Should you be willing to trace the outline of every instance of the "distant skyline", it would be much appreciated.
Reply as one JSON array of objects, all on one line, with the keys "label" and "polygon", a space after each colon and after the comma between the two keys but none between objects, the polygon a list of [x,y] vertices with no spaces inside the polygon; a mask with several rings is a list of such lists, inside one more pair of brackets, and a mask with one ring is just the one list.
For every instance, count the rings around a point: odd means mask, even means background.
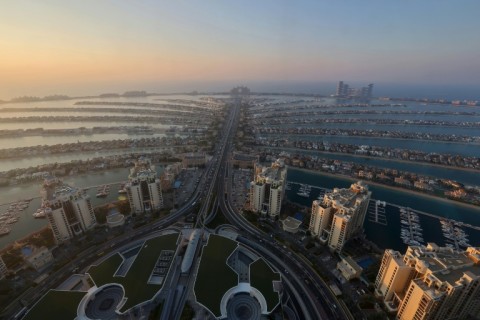
[{"label": "distant skyline", "polygon": [[[82,1],[48,0],[40,1],[19,0],[3,3],[0,13],[0,99],[7,100],[17,96],[61,94],[78,95],[141,89],[159,92],[201,90],[226,90],[233,85],[246,84],[257,90],[256,85],[281,89],[290,83],[297,87],[291,91],[301,91],[301,83],[308,84],[303,91],[311,93],[314,83],[332,85],[339,80],[363,84],[376,83],[376,93],[382,94],[382,83],[389,85],[429,86],[475,90],[480,87],[480,43],[478,39],[480,2],[475,0],[446,1],[436,0],[391,2],[379,0],[309,1],[298,3],[283,1],[174,1],[169,2],[147,1]],[[318,93],[332,94],[319,88]]]}]

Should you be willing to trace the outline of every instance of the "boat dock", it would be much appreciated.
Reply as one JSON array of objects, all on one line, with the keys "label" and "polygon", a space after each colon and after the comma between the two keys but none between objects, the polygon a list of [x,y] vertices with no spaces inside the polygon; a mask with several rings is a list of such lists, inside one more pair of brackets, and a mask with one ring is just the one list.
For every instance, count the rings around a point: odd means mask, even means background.
[{"label": "boat dock", "polygon": [[125,181],[119,181],[115,182],[102,184],[91,186],[85,187],[81,189],[88,190],[93,188],[97,188],[97,189],[101,187],[108,186],[118,185],[126,183]]},{"label": "boat dock", "polygon": [[463,227],[467,227],[475,230],[480,231],[480,226],[476,226],[459,221],[453,219],[445,218],[440,216],[425,212],[410,208],[401,206],[396,204],[388,203],[388,205],[395,207],[396,207],[401,210],[402,209],[407,209],[412,212],[422,215],[428,216],[432,218],[433,218],[450,222],[455,225]]},{"label": "boat dock", "polygon": [[[381,216],[382,212],[378,204],[384,204],[395,207],[399,209],[406,209],[417,214],[428,216],[432,218],[448,221],[458,226],[470,228],[480,232],[480,226],[476,226],[459,221],[452,219],[446,218],[436,215],[415,209],[410,208],[395,204],[375,199],[371,199],[371,205],[375,206],[375,215],[378,215],[378,217],[374,217],[373,222],[380,221],[382,220]],[[310,185],[302,183],[288,181],[286,190],[290,190],[291,185],[307,186],[308,188],[321,190],[321,196],[326,192],[332,191],[331,189]],[[372,204],[373,201],[376,204]]]},{"label": "boat dock", "polygon": [[0,204],[0,207],[5,206],[9,206],[13,204],[15,204],[21,201],[26,201],[30,202],[34,199],[42,198],[40,197],[42,196],[38,196],[34,197],[26,199],[22,199],[14,201],[13,201],[6,203]]},{"label": "boat dock", "polygon": [[[21,199],[5,203],[0,204],[0,207],[7,206],[18,203],[23,201],[27,201],[30,202],[35,199],[39,199],[42,197],[40,196],[34,196],[36,197],[32,197],[25,199]],[[90,186],[82,188],[78,188],[78,189],[87,190],[94,188],[98,188],[102,186],[106,186],[119,185],[123,183],[125,183],[125,181],[118,181],[116,182],[115,182]]]},{"label": "boat dock", "polygon": [[420,245],[424,243],[423,234],[422,229],[420,225],[420,219],[418,214],[410,210],[410,208],[401,208],[400,211],[401,233],[401,237],[404,243],[408,245]]},{"label": "boat dock", "polygon": [[[387,226],[387,222],[386,209],[387,205],[399,209],[400,214],[401,232],[400,236],[403,242],[407,245],[420,245],[425,243],[423,236],[423,230],[420,224],[420,220],[421,216],[426,216],[431,218],[438,219],[442,227],[442,232],[446,246],[450,247],[457,250],[470,246],[468,239],[468,235],[461,229],[464,227],[472,229],[476,231],[480,231],[480,227],[452,219],[443,217],[415,209],[374,199],[371,199],[369,204],[366,218],[371,222]],[[302,183],[292,182],[289,181],[286,186],[286,190],[292,190],[292,185],[298,185],[299,195],[306,197],[307,192],[310,200],[309,191],[315,189],[319,190],[318,200],[322,200],[325,193],[332,190]]]},{"label": "boat dock", "polygon": [[369,204],[368,211],[368,217],[369,221],[383,225],[387,226],[386,211],[385,213],[386,203],[385,201],[375,200],[371,200]]}]

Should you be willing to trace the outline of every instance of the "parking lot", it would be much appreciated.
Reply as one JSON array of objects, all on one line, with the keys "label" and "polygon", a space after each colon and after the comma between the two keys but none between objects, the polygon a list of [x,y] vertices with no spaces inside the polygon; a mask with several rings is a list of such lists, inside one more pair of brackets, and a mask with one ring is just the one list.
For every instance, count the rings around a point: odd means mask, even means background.
[{"label": "parking lot", "polygon": [[245,208],[249,207],[249,193],[248,184],[252,181],[253,177],[253,170],[249,169],[234,169],[233,172],[232,195],[231,196],[232,202],[235,207],[236,211],[241,211]]},{"label": "parking lot", "polygon": [[178,188],[174,189],[175,201],[176,206],[180,206],[187,202],[192,195],[196,188],[199,182],[204,171],[204,169],[197,168],[199,169],[185,169],[180,172],[176,179],[180,184]]}]

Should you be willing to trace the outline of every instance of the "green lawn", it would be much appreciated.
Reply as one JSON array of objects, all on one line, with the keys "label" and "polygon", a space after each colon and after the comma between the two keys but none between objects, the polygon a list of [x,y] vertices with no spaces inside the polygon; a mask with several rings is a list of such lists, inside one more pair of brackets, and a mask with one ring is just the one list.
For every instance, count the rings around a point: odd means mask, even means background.
[{"label": "green lawn", "polygon": [[279,302],[279,296],[277,292],[273,291],[273,285],[272,281],[280,281],[280,275],[272,270],[268,264],[262,259],[258,259],[250,265],[250,283],[252,287],[254,287],[260,291],[266,300],[267,304],[267,308],[270,313]]},{"label": "green lawn", "polygon": [[238,284],[238,275],[226,263],[227,259],[237,246],[235,241],[216,235],[210,234],[207,246],[203,248],[203,251],[194,289],[197,301],[205,306],[217,317],[221,315],[220,308],[220,302],[225,292]]},{"label": "green lawn", "polygon": [[123,260],[121,256],[117,252],[117,254],[111,256],[105,260],[98,266],[92,266],[88,271],[88,272],[94,281],[97,286],[99,287],[105,284],[112,282],[112,277],[122,262]]},{"label": "green lawn", "polygon": [[88,272],[98,287],[107,283],[116,283],[120,284],[124,287],[127,300],[120,311],[123,312],[142,302],[152,299],[155,294],[162,288],[162,285],[147,284],[154,266],[162,250],[176,250],[176,245],[179,235],[177,232],[172,234],[166,235],[151,239],[145,242],[125,277],[115,277],[113,276],[119,265],[118,259],[122,260],[118,254],[111,257],[98,266],[92,266]]},{"label": "green lawn", "polygon": [[72,320],[77,317],[77,308],[82,298],[85,296],[86,292],[70,291],[65,291],[50,290],[47,293],[27,314],[23,319],[26,320],[51,319],[59,319]]}]

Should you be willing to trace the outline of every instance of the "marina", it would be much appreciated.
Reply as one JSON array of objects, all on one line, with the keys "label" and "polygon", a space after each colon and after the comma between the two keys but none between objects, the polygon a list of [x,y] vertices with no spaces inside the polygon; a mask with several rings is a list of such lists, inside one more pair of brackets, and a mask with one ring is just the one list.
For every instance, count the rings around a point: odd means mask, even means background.
[{"label": "marina", "polygon": [[472,245],[468,241],[468,237],[464,230],[459,227],[464,224],[442,219],[440,221],[442,228],[442,233],[446,240],[446,246],[457,249],[462,248],[466,248]]},{"label": "marina", "polygon": [[387,225],[386,213],[385,210],[386,206],[386,202],[384,201],[377,200],[375,201],[371,201],[367,210],[367,216],[369,221],[379,224]]},{"label": "marina", "polygon": [[297,195],[301,196],[302,197],[309,198],[312,186],[304,184],[300,184],[300,187],[297,193]]},{"label": "marina", "polygon": [[[364,225],[367,238],[373,241],[382,248],[386,246],[392,247],[398,250],[403,250],[404,246],[425,244],[428,242],[436,242],[452,248],[463,249],[471,245],[476,245],[468,239],[480,239],[480,227],[469,223],[462,222],[458,220],[444,217],[409,207],[385,201],[372,198],[368,207]],[[311,201],[316,199],[322,200],[325,193],[331,191],[331,189],[292,181],[287,181],[289,200],[311,207]],[[310,197],[306,198],[297,194],[300,190],[304,191],[310,189],[311,191]]]},{"label": "marina", "polygon": [[97,187],[97,191],[96,196],[98,198],[103,198],[107,197],[110,191],[110,185],[106,184],[107,185],[102,185]]},{"label": "marina", "polygon": [[424,242],[423,235],[423,230],[420,225],[420,219],[418,214],[408,208],[400,208],[400,221],[402,225],[401,230],[401,237],[404,244],[409,245],[423,245],[425,241]]},{"label": "marina", "polygon": [[[43,214],[41,208],[41,197],[39,196],[40,188],[38,182],[33,182],[29,183],[10,186],[0,187],[0,213],[5,211],[12,203],[12,199],[15,202],[21,201],[21,197],[31,199],[29,207],[18,214],[19,221],[8,227],[10,232],[0,237],[0,248],[4,246],[41,229],[48,225],[47,219],[42,218]],[[84,189],[90,197],[93,207],[100,206],[110,202],[119,201],[119,194],[112,191],[117,189],[118,185],[124,182],[129,173],[129,168],[120,168],[101,172],[93,172],[86,174],[66,177],[62,177],[63,182],[77,188]],[[109,183],[111,192],[104,198],[96,198],[96,192],[98,187]],[[160,173],[162,167],[156,168]],[[38,214],[34,215],[38,210]]]},{"label": "marina", "polygon": [[8,204],[8,209],[0,214],[0,236],[6,235],[10,233],[12,225],[19,221],[20,217],[20,213],[24,211],[29,207],[31,199],[25,199],[27,200],[22,200],[14,202]]}]

